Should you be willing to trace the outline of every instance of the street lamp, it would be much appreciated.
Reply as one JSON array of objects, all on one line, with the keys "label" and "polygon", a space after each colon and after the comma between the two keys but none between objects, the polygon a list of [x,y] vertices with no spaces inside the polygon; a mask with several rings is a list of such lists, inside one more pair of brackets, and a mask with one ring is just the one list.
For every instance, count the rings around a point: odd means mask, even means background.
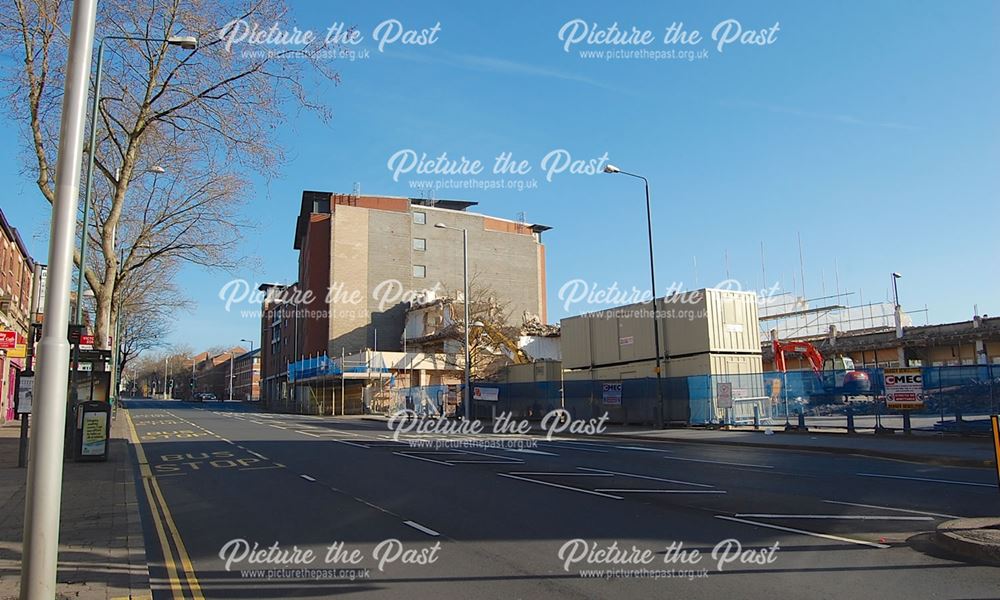
[{"label": "street lamp", "polygon": [[[253,374],[254,370],[253,359],[253,355],[250,358],[250,373],[248,385],[249,387],[249,401],[252,402],[253,400]],[[247,339],[241,339],[240,342],[246,342],[250,344],[250,354],[252,355],[254,347],[254,341]]]},{"label": "street lamp", "polygon": [[[197,48],[197,39],[192,36],[171,36],[167,38],[150,38],[135,36],[104,36],[99,44],[91,111],[89,145],[87,150],[88,158],[84,186],[84,199],[81,231],[79,272],[77,290],[78,298],[82,297],[83,283],[85,273],[89,208],[91,203],[93,173],[96,157],[96,137],[98,121],[101,82],[103,71],[105,44],[108,40],[121,40],[155,42],[162,42],[188,50],[193,50]],[[75,324],[82,324],[82,305],[78,303],[75,319]],[[162,167],[154,166],[149,171],[162,174],[166,171]]]},{"label": "street lamp", "polygon": [[463,323],[464,333],[464,352],[465,356],[464,367],[464,392],[463,396],[465,419],[471,419],[470,358],[470,343],[469,332],[470,328],[469,305],[470,304],[468,270],[468,244],[467,229],[454,227],[439,222],[435,224],[435,228],[461,231],[463,235],[463,290],[464,319]]},{"label": "street lamp", "polygon": [[[903,335],[901,308],[899,301],[897,280],[903,276],[898,272],[891,272],[894,298],[894,314],[897,339],[902,339]],[[905,351],[901,341],[898,348],[898,362],[900,367],[906,367],[905,356]]]},{"label": "street lamp", "polygon": [[604,173],[626,175],[643,180],[645,187],[646,209],[648,237],[650,269],[652,304],[652,318],[654,335],[655,355],[655,365],[657,400],[657,427],[661,429],[664,425],[664,402],[663,398],[659,330],[659,324],[656,312],[656,293],[653,244],[653,235],[651,221],[651,214],[649,184],[646,177],[624,171],[611,164],[607,164],[604,169]]}]

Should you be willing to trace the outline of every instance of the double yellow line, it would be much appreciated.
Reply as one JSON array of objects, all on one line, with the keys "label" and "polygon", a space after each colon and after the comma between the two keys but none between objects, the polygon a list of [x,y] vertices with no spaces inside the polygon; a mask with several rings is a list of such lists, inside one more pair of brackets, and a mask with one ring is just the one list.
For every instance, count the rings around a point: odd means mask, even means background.
[{"label": "double yellow line", "polygon": [[[125,414],[138,459],[143,486],[161,548],[173,598],[183,600],[187,597],[179,575],[177,564],[180,563],[192,600],[205,600],[188,554],[156,479],[152,472],[129,412],[126,409]],[[170,544],[171,539],[176,550],[176,560]]]}]

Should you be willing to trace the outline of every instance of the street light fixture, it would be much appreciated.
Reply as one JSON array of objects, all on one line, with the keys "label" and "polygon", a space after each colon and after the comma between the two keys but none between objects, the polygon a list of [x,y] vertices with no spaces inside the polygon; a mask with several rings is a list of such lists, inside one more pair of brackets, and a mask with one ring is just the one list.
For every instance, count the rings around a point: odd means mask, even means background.
[{"label": "street light fixture", "polygon": [[[897,339],[902,339],[903,333],[901,307],[899,300],[897,280],[901,278],[902,274],[898,272],[892,272],[891,275],[893,287],[894,301],[894,314]],[[899,367],[906,367],[905,350],[901,341],[897,350]]]},{"label": "street light fixture", "polygon": [[607,164],[604,168],[604,172],[610,174],[622,174],[643,180],[645,188],[646,208],[649,252],[651,286],[652,304],[652,319],[654,336],[656,387],[657,399],[656,426],[661,429],[664,425],[664,402],[662,386],[661,359],[659,331],[659,321],[657,317],[653,240],[651,217],[650,196],[648,179],[644,176],[624,171],[612,164]]},{"label": "street light fixture", "polygon": [[[91,203],[93,173],[96,157],[96,136],[97,132],[101,82],[103,71],[105,45],[108,40],[119,40],[153,42],[164,42],[171,46],[175,46],[189,50],[197,49],[197,38],[190,36],[171,36],[167,38],[151,38],[136,36],[104,36],[99,43],[91,111],[89,143],[87,147],[88,159],[84,184],[84,199],[81,231],[79,271],[77,288],[78,298],[82,296],[84,275],[86,267],[86,256],[89,208]],[[82,305],[78,304],[74,323],[82,324]],[[161,174],[166,171],[161,167],[153,166],[149,172]]]},{"label": "street light fixture", "polygon": [[464,387],[463,402],[465,418],[471,419],[471,399],[470,340],[469,334],[470,326],[469,306],[470,302],[469,291],[468,264],[468,244],[467,229],[449,226],[440,222],[435,224],[435,228],[457,231],[461,231],[463,235],[463,290],[464,319],[463,323],[464,335]]},{"label": "street light fixture", "polygon": [[[249,401],[253,403],[253,375],[254,369],[253,362],[253,358],[251,355],[250,359],[251,365],[250,364],[249,391]],[[254,348],[254,341],[247,339],[241,339],[240,342],[246,342],[250,344],[250,352],[252,355]]]}]

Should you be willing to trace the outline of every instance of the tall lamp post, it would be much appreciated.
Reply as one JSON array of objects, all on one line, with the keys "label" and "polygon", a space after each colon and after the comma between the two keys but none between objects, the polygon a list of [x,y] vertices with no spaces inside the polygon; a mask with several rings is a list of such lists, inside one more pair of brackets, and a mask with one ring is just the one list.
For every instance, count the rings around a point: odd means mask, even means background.
[{"label": "tall lamp post", "polygon": [[659,329],[659,320],[657,316],[653,240],[649,186],[648,179],[640,175],[624,171],[609,163],[604,169],[604,173],[625,175],[640,179],[644,182],[645,190],[647,225],[652,299],[652,318],[654,337],[656,385],[657,401],[656,426],[661,429],[664,425],[664,402],[662,386],[661,359]]},{"label": "tall lamp post", "polygon": [[[901,307],[899,300],[897,280],[903,276],[898,272],[893,272],[891,275],[893,287],[894,301],[894,314],[897,341],[903,338],[903,333]],[[898,347],[898,359],[899,367],[903,368],[907,366],[905,359],[905,350],[901,341]]]},{"label": "tall lamp post", "polygon": [[464,319],[463,323],[464,335],[464,387],[463,402],[465,418],[471,419],[471,378],[470,336],[470,326],[469,305],[470,305],[468,267],[468,244],[467,229],[449,226],[440,222],[435,224],[435,228],[461,231],[463,236],[463,291]]},{"label": "tall lamp post", "polygon": [[250,344],[250,364],[250,373],[248,385],[249,389],[249,401],[253,402],[253,371],[254,373],[253,362],[254,360],[252,355],[254,348],[254,341],[247,339],[241,339],[240,342],[246,342]]},{"label": "tall lamp post", "polygon": [[[167,38],[149,38],[138,36],[104,36],[99,43],[90,119],[89,143],[87,147],[88,158],[84,186],[84,200],[81,230],[79,273],[77,285],[77,299],[82,298],[84,275],[86,267],[86,259],[89,207],[91,202],[93,174],[96,158],[96,137],[98,125],[101,79],[102,81],[105,45],[108,40],[120,40],[154,42],[162,42],[189,50],[194,50],[198,43],[196,38],[191,36],[171,36]],[[78,301],[75,319],[76,324],[82,324],[82,303]],[[163,169],[155,167],[150,171],[162,173]]]},{"label": "tall lamp post", "polygon": [[67,404],[66,399],[70,352],[67,334],[70,312],[69,302],[73,261],[74,232],[79,191],[88,76],[95,29],[96,0],[77,0],[73,3],[62,101],[57,161],[55,169],[56,195],[52,207],[48,254],[49,260],[41,340],[38,344],[37,384],[33,413],[24,513],[24,529],[21,553],[20,594],[21,599],[55,598],[56,588],[64,443]]}]

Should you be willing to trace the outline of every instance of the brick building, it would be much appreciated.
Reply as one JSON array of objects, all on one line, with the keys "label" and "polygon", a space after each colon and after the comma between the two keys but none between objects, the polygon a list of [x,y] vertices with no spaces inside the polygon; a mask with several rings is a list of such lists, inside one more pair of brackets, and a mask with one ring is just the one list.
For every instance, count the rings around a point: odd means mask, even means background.
[{"label": "brick building", "polygon": [[[263,401],[287,394],[287,365],[309,357],[350,355],[367,350],[401,351],[405,313],[411,299],[428,290],[443,296],[460,297],[463,284],[463,249],[461,229],[468,231],[469,269],[473,298],[478,287],[504,299],[512,316],[533,315],[546,322],[545,248],[540,237],[550,227],[503,219],[470,212],[475,202],[360,195],[304,191],[292,246],[299,251],[297,283],[289,285],[265,284],[261,326],[262,396]],[[450,229],[435,228],[440,222]]]},{"label": "brick building", "polygon": [[260,348],[236,356],[234,363],[234,376],[233,399],[246,402],[259,400],[260,366]]},{"label": "brick building", "polygon": [[33,271],[35,264],[28,252],[17,230],[10,225],[2,211],[0,211],[0,331],[5,332],[6,339],[14,338],[17,348],[0,349],[0,423],[14,418],[14,393],[17,373],[25,368],[25,349],[32,317],[29,313],[32,290]]},{"label": "brick building", "polygon": [[[236,359],[247,352],[245,348],[236,347],[214,355],[203,353],[196,356],[192,376],[194,381],[193,394],[210,393],[215,394],[218,401],[225,401],[230,399],[230,384],[235,385]],[[232,400],[238,399],[234,388],[232,394]],[[177,392],[181,390],[181,386],[176,386]]]}]

